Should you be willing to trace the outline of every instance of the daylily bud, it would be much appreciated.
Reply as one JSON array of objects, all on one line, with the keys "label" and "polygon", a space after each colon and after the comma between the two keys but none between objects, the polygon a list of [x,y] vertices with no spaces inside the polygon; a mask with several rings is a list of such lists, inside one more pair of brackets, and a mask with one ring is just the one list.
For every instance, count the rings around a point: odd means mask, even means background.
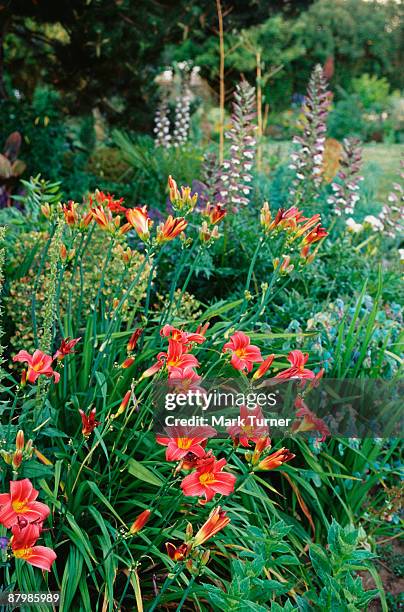
[{"label": "daylily bud", "polygon": [[151,514],[150,510],[146,509],[138,516],[132,525],[129,531],[129,533],[133,535],[137,533],[142,529],[149,519]]},{"label": "daylily bud", "polygon": [[21,450],[16,450],[13,455],[12,462],[12,466],[15,470],[19,468],[22,462],[23,458],[23,454]]},{"label": "daylily bud", "polygon": [[226,517],[226,512],[222,511],[220,507],[216,507],[211,513],[208,518],[196,534],[193,540],[193,547],[199,546],[205,542],[212,537],[222,529],[230,522],[230,518]]},{"label": "daylily bud", "polygon": [[208,549],[204,551],[201,557],[201,564],[202,566],[206,566],[209,560],[210,556],[210,550]]},{"label": "daylily bud", "polygon": [[129,341],[128,340],[127,348],[128,352],[130,352],[134,351],[137,345],[137,343],[141,335],[143,330],[141,328],[137,328],[132,335]]},{"label": "daylily bud", "polygon": [[15,442],[16,450],[18,450],[22,451],[24,448],[25,443],[24,434],[23,430],[19,430],[17,433]]},{"label": "daylily bud", "polygon": [[125,410],[126,409],[130,399],[131,395],[131,390],[127,391],[118,409],[118,410],[113,416],[114,419],[121,415]]},{"label": "daylily bud", "polygon": [[27,374],[26,370],[23,370],[21,376],[20,386],[23,387],[26,385],[27,375]]},{"label": "daylily bud", "polygon": [[187,541],[192,538],[193,532],[193,527],[191,523],[187,523],[186,532],[186,539]]},{"label": "daylily bud", "polygon": [[7,465],[11,465],[12,459],[12,458],[11,454],[3,449],[0,449],[0,454]]},{"label": "daylily bud", "polygon": [[123,363],[122,363],[120,367],[125,369],[130,367],[134,362],[136,360],[132,357],[128,357],[130,358],[125,359]]},{"label": "daylily bud", "polygon": [[63,243],[60,248],[60,257],[63,262],[66,261],[67,257],[67,250],[65,245]]},{"label": "daylily bud", "polygon": [[25,446],[25,452],[29,459],[32,455],[33,449],[33,443],[32,439],[29,439]]},{"label": "daylily bud", "polygon": [[49,203],[46,203],[41,205],[41,211],[43,215],[47,218],[50,218],[51,214],[51,209]]}]

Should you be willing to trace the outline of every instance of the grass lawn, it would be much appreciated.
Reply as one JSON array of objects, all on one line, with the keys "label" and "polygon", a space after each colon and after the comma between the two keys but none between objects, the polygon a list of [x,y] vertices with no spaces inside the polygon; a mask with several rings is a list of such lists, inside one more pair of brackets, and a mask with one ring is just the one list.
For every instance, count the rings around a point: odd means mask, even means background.
[{"label": "grass lawn", "polygon": [[[398,172],[400,163],[400,159],[404,159],[404,145],[398,144],[371,143],[364,145],[363,156],[364,163],[363,168],[364,174],[371,176],[374,182],[374,187],[378,201],[383,202],[391,190],[392,183],[398,179]],[[267,142],[264,148],[270,156],[279,153],[282,160],[286,158],[290,149],[291,145],[289,141]]]}]

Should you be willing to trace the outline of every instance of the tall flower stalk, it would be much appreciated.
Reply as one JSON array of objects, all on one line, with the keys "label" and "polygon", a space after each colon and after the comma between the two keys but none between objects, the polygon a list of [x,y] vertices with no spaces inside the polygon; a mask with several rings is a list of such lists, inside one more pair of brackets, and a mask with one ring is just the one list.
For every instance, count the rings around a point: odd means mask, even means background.
[{"label": "tall flower stalk", "polygon": [[[4,348],[1,343],[1,339],[4,335],[4,331],[2,325],[2,317],[3,313],[2,300],[2,293],[4,282],[4,276],[5,254],[5,248],[1,246],[0,251],[0,383],[2,379],[4,374],[3,366],[4,360],[3,356],[4,352]],[[5,239],[6,229],[3,225],[0,229],[0,244],[2,245]]]},{"label": "tall flower stalk", "polygon": [[155,125],[154,129],[155,137],[155,146],[158,147],[169,148],[171,145],[170,124],[169,115],[168,101],[166,97],[163,97],[157,109],[155,116]]},{"label": "tall flower stalk", "polygon": [[62,236],[65,223],[64,219],[61,215],[57,222],[55,231],[49,251],[49,261],[50,265],[48,278],[46,299],[44,307],[43,328],[42,334],[40,338],[40,349],[45,353],[50,353],[52,349],[56,311],[57,294],[59,285],[58,274],[59,263],[61,258]]},{"label": "tall flower stalk", "polygon": [[324,75],[321,65],[316,65],[310,78],[303,109],[304,120],[303,125],[303,135],[293,137],[293,143],[297,145],[297,149],[292,153],[289,168],[295,171],[292,194],[297,205],[308,198],[316,198],[322,185],[323,177],[324,155],[326,135],[326,122],[331,100],[329,91],[327,89],[327,81]]},{"label": "tall flower stalk", "polygon": [[250,172],[253,167],[256,151],[256,140],[255,135],[256,127],[253,122],[255,115],[256,101],[255,90],[247,81],[243,80],[236,87],[233,104],[232,125],[226,136],[230,143],[230,157],[224,160],[220,172],[220,183],[219,194],[221,199],[232,205],[236,210],[239,205],[247,205],[252,188],[252,176]]},{"label": "tall flower stalk", "polygon": [[170,92],[173,86],[174,77],[172,68],[168,67],[161,74],[156,77],[155,81],[159,87],[160,95],[160,102],[157,108],[154,121],[155,125],[154,130],[156,147],[169,148],[171,145],[170,124],[169,113],[169,102]]},{"label": "tall flower stalk", "polygon": [[[403,231],[404,208],[404,189],[402,184],[396,181],[393,185],[393,189],[389,194],[388,199],[388,203],[384,204],[382,210],[379,214],[379,218],[383,225],[383,230],[386,235],[392,238],[394,238]],[[400,165],[401,167],[399,175],[400,179],[404,180],[404,161],[401,161]]]},{"label": "tall flower stalk", "polygon": [[334,193],[328,197],[327,202],[333,206],[334,213],[339,216],[346,214],[352,214],[356,204],[360,197],[358,192],[360,187],[360,182],[364,179],[360,174],[362,162],[362,150],[359,139],[352,138],[348,138],[343,140],[343,149],[342,158],[340,162],[340,169],[337,175],[338,182],[334,182],[330,185]]},{"label": "tall flower stalk", "polygon": [[179,93],[176,100],[173,136],[173,147],[180,147],[186,144],[189,135],[190,121],[190,112],[192,95],[190,85],[191,87],[191,81],[192,73],[195,68],[191,70],[191,66],[186,62],[180,62],[177,66],[180,73],[180,86]]}]

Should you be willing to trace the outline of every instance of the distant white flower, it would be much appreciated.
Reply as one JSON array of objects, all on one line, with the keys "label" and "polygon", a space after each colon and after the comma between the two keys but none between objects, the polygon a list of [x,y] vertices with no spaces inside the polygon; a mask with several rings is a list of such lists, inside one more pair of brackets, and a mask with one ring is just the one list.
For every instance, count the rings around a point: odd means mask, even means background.
[{"label": "distant white flower", "polygon": [[383,231],[384,227],[384,226],[380,219],[372,215],[367,215],[364,219],[364,223],[369,224],[375,232],[376,231]]},{"label": "distant white flower", "polygon": [[400,262],[403,263],[404,263],[404,249],[398,249],[400,258]]},{"label": "distant white flower", "polygon": [[349,231],[356,234],[356,233],[360,233],[363,229],[363,228],[362,224],[358,223],[351,217],[346,220],[346,224],[348,231]]}]

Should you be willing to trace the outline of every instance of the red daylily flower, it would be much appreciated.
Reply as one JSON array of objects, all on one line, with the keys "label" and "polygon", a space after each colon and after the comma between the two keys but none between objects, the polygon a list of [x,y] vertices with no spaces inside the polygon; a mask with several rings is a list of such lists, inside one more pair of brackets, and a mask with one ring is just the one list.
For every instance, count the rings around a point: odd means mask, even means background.
[{"label": "red daylily flower", "polygon": [[318,431],[322,436],[317,440],[323,441],[332,434],[324,421],[316,416],[308,407],[300,396],[298,396],[295,402],[295,406],[299,409],[296,413],[296,417],[303,417],[302,421],[292,423],[292,430],[294,433],[310,431]]},{"label": "red daylily flower", "polygon": [[239,371],[246,370],[251,373],[253,363],[262,362],[263,360],[260,350],[257,346],[250,344],[250,338],[245,333],[238,331],[231,336],[229,341],[224,345],[223,350],[232,352],[231,360],[230,362],[233,367]]},{"label": "red daylily flower", "polygon": [[206,395],[206,390],[199,384],[202,379],[202,377],[197,374],[193,368],[187,367],[183,369],[171,366],[168,377],[170,392],[178,394],[178,393],[185,394],[190,390],[194,391],[199,390],[202,394]]},{"label": "red daylily flower", "polygon": [[188,349],[183,344],[170,339],[167,353],[159,353],[158,358],[159,359],[165,358],[168,371],[172,368],[178,368],[183,369],[187,367],[190,368],[198,367],[199,363],[195,356],[188,353],[187,351]]},{"label": "red daylily flower", "polygon": [[206,324],[203,329],[200,325],[196,332],[188,332],[182,331],[172,326],[167,324],[160,330],[160,335],[171,339],[181,343],[187,346],[192,343],[200,344],[204,343],[206,339],[204,335],[209,324]]},{"label": "red daylily flower", "polygon": [[157,362],[142,374],[142,378],[150,376],[154,374],[166,365],[169,372],[175,368],[175,370],[191,369],[199,366],[199,363],[195,356],[188,353],[188,347],[181,342],[178,342],[172,339],[169,339],[169,346],[167,352],[160,352],[157,356]]},{"label": "red daylily flower", "polygon": [[33,355],[30,355],[26,350],[21,350],[13,359],[14,362],[24,362],[28,363],[27,380],[32,383],[35,383],[37,379],[41,374],[49,378],[54,377],[55,384],[60,380],[60,374],[53,370],[52,366],[53,358],[38,349],[34,351]]},{"label": "red daylily flower", "polygon": [[105,205],[113,212],[122,212],[126,211],[126,208],[122,206],[123,201],[124,203],[124,198],[114,199],[115,196],[108,193],[106,194],[102,191],[96,189],[95,193],[89,197],[90,206],[94,206],[93,205],[95,199],[96,204],[101,205]]},{"label": "red daylily flower", "polygon": [[56,553],[51,549],[47,547],[35,545],[40,534],[40,530],[38,526],[33,524],[29,524],[21,529],[18,525],[14,525],[12,529],[11,548],[15,557],[22,559],[34,566],[46,571],[50,571],[52,564],[57,557]]},{"label": "red daylily flower", "polygon": [[68,337],[62,340],[59,348],[53,357],[53,359],[62,360],[66,356],[72,353],[74,353],[73,349],[77,343],[81,340],[81,337],[75,339],[71,339]]},{"label": "red daylily flower", "polygon": [[283,208],[279,209],[274,219],[272,219],[272,214],[269,208],[268,202],[265,202],[261,211],[261,225],[263,225],[266,231],[270,232],[276,228],[294,231],[297,229],[299,223],[307,221],[302,212],[297,207],[293,206],[286,210]]},{"label": "red daylily flower", "polygon": [[167,436],[156,436],[156,441],[163,446],[167,446],[166,453],[166,461],[177,461],[183,458],[189,453],[193,453],[196,457],[201,458],[205,456],[205,452],[204,448],[208,439],[216,435],[216,430],[209,426],[201,427],[166,427]]},{"label": "red daylily flower", "polygon": [[328,232],[319,224],[311,230],[303,239],[301,245],[302,243],[301,256],[302,258],[306,258],[308,254],[310,249],[310,245],[315,243],[321,240],[328,235]]},{"label": "red daylily flower", "polygon": [[328,232],[324,229],[326,228],[321,227],[321,224],[318,224],[304,237],[302,241],[302,245],[312,244],[317,242],[319,241],[328,235]]},{"label": "red daylily flower", "polygon": [[191,547],[190,545],[184,543],[177,547],[173,544],[169,542],[165,544],[167,552],[169,558],[176,562],[181,561],[186,558],[190,551]]},{"label": "red daylily flower", "polygon": [[21,480],[10,481],[10,493],[6,493],[0,494],[0,524],[4,525],[7,529],[18,523],[18,519],[24,519],[28,522],[41,522],[45,520],[50,513],[50,509],[46,504],[36,501],[39,492],[34,488],[30,480],[26,478]]},{"label": "red daylily flower", "polygon": [[255,443],[262,437],[268,435],[268,427],[264,425],[258,425],[257,421],[264,419],[261,408],[258,405],[252,410],[247,409],[244,405],[240,407],[240,421],[241,425],[236,425],[226,428],[233,441],[240,444],[244,447],[248,447],[250,441],[255,442]]},{"label": "red daylily flower", "polygon": [[83,410],[79,409],[79,411],[82,421],[82,433],[84,437],[88,438],[93,431],[97,426],[101,424],[101,423],[95,420],[96,408],[93,408],[87,417]]},{"label": "red daylily flower", "polygon": [[290,379],[294,378],[305,379],[311,379],[315,378],[315,374],[313,371],[304,368],[309,356],[308,353],[303,353],[299,350],[294,350],[289,353],[287,360],[291,363],[291,367],[277,374],[274,378],[281,379]]},{"label": "red daylily flower", "polygon": [[204,498],[201,503],[205,503],[211,501],[216,493],[224,495],[229,495],[233,492],[236,480],[236,476],[230,473],[222,472],[223,468],[227,463],[225,458],[218,460],[212,455],[207,455],[203,458],[198,460],[196,471],[186,476],[181,483],[181,488],[185,496],[195,496]]}]

